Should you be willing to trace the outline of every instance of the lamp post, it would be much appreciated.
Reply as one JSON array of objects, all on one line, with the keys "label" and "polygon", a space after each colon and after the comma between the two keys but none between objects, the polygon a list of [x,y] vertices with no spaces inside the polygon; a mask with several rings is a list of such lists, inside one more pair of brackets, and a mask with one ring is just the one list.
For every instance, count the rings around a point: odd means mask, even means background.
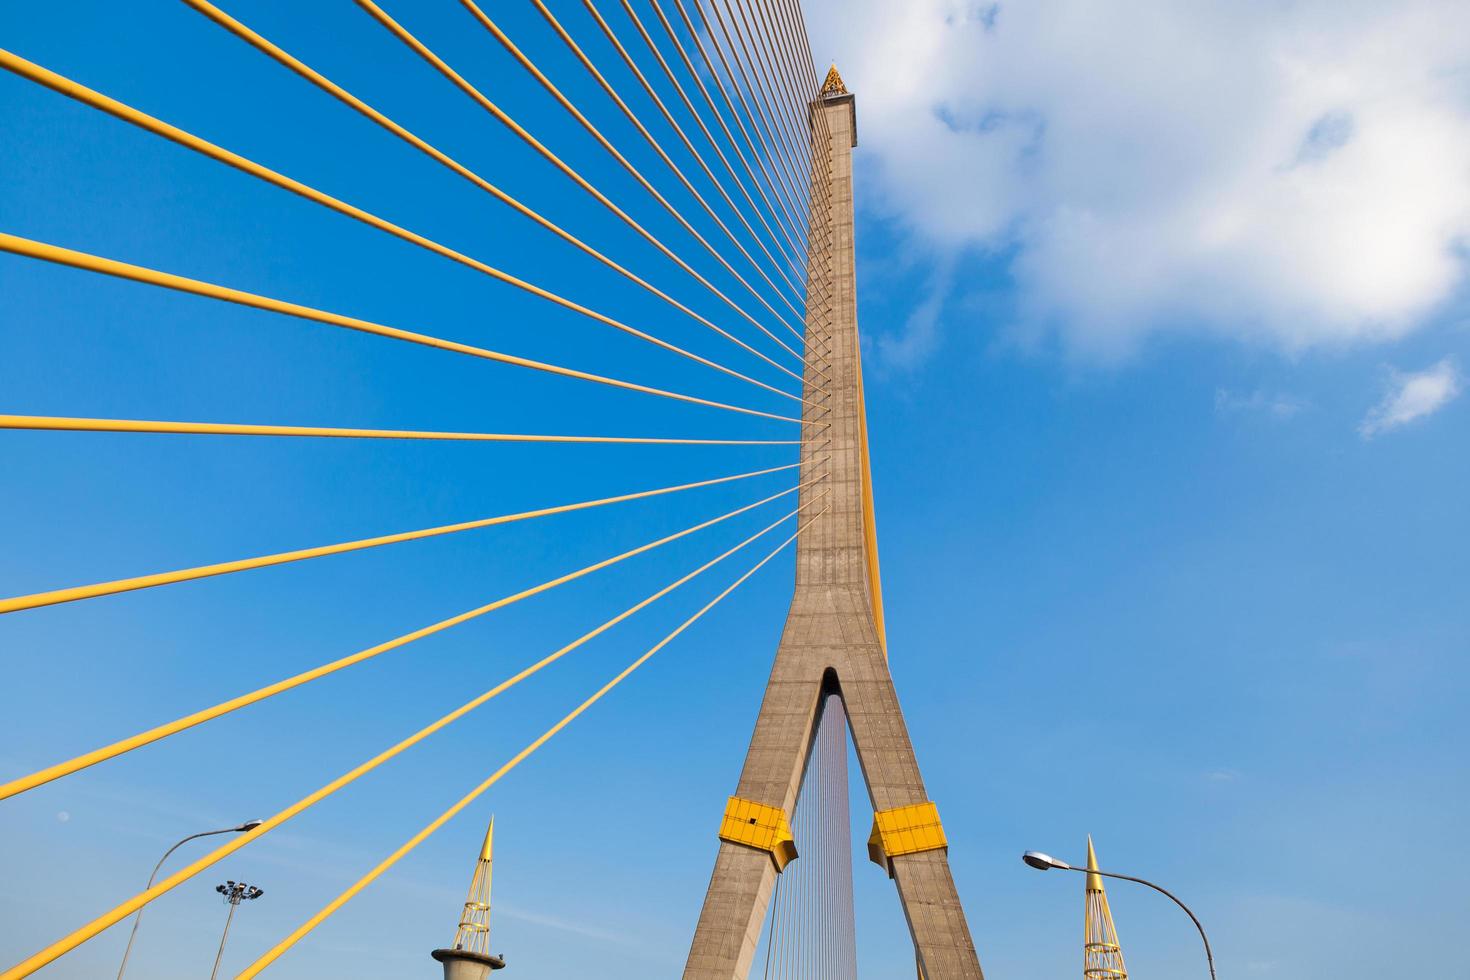
[{"label": "lamp post", "polygon": [[217,886],[216,891],[222,895],[225,901],[230,907],[210,980],[216,980],[233,915],[240,902],[257,899],[263,895],[263,889],[243,883],[230,880],[225,883]]},{"label": "lamp post", "polygon": [[[263,820],[251,820],[237,826],[193,834],[183,838],[171,846],[158,861],[149,878],[145,890],[152,887],[157,875],[163,864],[172,853],[183,844],[194,839],[221,834],[247,832],[261,825]],[[117,976],[118,980],[123,980],[124,974],[132,946],[136,937],[145,906],[136,913],[133,924]]]},{"label": "lamp post", "polygon": [[1053,869],[1075,871],[1130,881],[1141,884],[1160,892],[1185,911],[1198,930],[1203,943],[1211,980],[1215,980],[1215,971],[1211,948],[1205,931],[1200,921],[1190,909],[1180,899],[1164,888],[1144,879],[1122,874],[1074,867],[1068,864],[1041,852],[1027,851],[1022,856],[1023,862],[1032,868],[1043,871]]}]

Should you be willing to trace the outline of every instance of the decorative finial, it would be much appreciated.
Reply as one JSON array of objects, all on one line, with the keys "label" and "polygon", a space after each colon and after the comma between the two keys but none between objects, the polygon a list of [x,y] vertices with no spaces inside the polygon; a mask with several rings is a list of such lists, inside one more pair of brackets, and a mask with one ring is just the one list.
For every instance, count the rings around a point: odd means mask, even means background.
[{"label": "decorative finial", "polygon": [[1087,869],[1089,873],[1087,877],[1086,886],[1087,891],[1103,891],[1104,887],[1101,877],[1095,873],[1099,868],[1091,837],[1089,833],[1087,847]]},{"label": "decorative finial", "polygon": [[1089,834],[1085,899],[1084,957],[1083,977],[1087,980],[1129,980],[1101,875],[1095,873],[1099,868],[1091,838]]},{"label": "decorative finial", "polygon": [[833,95],[846,95],[848,91],[834,63],[829,69],[821,90],[822,96]]}]

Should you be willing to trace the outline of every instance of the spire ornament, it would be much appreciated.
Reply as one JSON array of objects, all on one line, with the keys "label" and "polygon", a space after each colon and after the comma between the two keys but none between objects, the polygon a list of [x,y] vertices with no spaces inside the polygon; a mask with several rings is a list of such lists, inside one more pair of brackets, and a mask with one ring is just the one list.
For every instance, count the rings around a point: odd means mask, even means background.
[{"label": "spire ornament", "polygon": [[837,95],[847,95],[848,91],[834,63],[829,69],[822,86],[821,92],[822,96]]},{"label": "spire ornament", "polygon": [[1088,840],[1085,891],[1084,976],[1088,980],[1127,980],[1128,976],[1101,876],[1095,873],[1099,868],[1090,834]]}]

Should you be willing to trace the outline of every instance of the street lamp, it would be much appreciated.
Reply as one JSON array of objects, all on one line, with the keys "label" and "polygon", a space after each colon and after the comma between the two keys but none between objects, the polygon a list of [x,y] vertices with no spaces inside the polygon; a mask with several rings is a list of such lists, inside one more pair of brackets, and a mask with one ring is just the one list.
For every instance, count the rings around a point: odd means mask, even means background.
[{"label": "street lamp", "polygon": [[1122,874],[1074,867],[1047,854],[1035,851],[1027,851],[1022,856],[1023,862],[1032,868],[1043,871],[1052,869],[1076,871],[1135,882],[1151,888],[1163,894],[1184,910],[1196,927],[1202,939],[1211,978],[1215,980],[1215,971],[1211,948],[1203,926],[1197,917],[1183,902],[1170,892],[1158,885],[1144,879]]},{"label": "street lamp", "polygon": [[[153,886],[156,876],[166,860],[178,847],[193,839],[227,833],[241,833],[250,831],[261,825],[263,821],[257,819],[248,821],[237,826],[193,834],[183,838],[170,847],[159,860],[148,880],[146,890]],[[118,980],[123,980],[124,974],[132,946],[136,937],[145,906],[140,908],[135,916],[133,925],[117,976]]]},{"label": "street lamp", "polygon": [[263,895],[263,890],[245,883],[228,880],[227,882],[216,887],[216,891],[223,896],[225,901],[230,907],[210,980],[216,980],[226,941],[235,910],[241,902],[257,899]]}]

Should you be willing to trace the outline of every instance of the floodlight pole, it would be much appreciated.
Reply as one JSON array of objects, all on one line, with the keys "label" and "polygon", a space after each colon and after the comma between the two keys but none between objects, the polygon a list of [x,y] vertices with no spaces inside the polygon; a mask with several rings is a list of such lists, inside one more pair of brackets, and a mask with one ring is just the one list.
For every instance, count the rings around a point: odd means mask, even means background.
[{"label": "floodlight pole", "polygon": [[[185,843],[198,838],[227,833],[246,832],[260,825],[261,821],[252,820],[237,826],[192,834],[181,839],[172,845],[161,857],[150,875],[145,891],[153,886],[156,877],[164,863],[172,853]],[[126,967],[139,927],[145,906],[136,913],[117,976],[117,980],[123,980]]]}]

